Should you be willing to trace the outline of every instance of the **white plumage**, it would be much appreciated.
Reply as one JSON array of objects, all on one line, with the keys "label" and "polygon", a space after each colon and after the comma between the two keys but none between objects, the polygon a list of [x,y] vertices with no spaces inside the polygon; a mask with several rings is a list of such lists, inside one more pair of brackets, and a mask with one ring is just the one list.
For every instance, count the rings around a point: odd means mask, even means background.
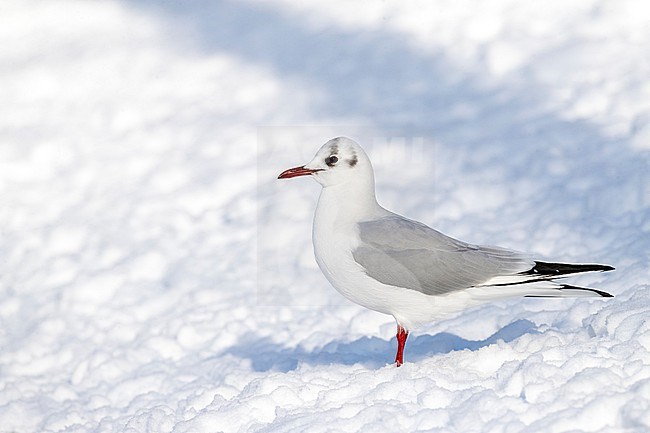
[{"label": "white plumage", "polygon": [[313,242],[316,261],[329,282],[346,298],[367,308],[393,316],[397,321],[398,352],[396,358],[397,365],[403,364],[403,349],[409,329],[472,306],[498,299],[519,296],[550,297],[599,296],[610,297],[608,293],[593,289],[568,286],[551,280],[580,272],[613,270],[607,265],[545,263],[533,260],[530,255],[498,247],[473,245],[449,237],[423,224],[398,215],[381,207],[376,200],[373,168],[369,158],[357,143],[341,136],[327,142],[308,164],[284,171],[279,178],[310,175],[323,186],[315,214],[313,229]]}]

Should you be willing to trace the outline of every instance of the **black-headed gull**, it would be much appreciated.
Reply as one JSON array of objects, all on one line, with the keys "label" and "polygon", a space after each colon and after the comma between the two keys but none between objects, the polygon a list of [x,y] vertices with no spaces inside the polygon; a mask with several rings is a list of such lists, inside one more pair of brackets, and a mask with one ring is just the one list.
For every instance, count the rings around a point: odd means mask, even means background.
[{"label": "black-headed gull", "polygon": [[447,236],[419,222],[408,219],[385,209],[376,200],[373,168],[364,150],[351,139],[340,137],[328,141],[306,165],[289,169],[279,175],[279,179],[309,175],[322,185],[313,225],[313,242],[316,260],[325,277],[346,298],[364,307],[393,316],[397,323],[397,338],[398,346],[395,363],[402,366],[404,347],[409,331],[415,327],[469,307],[494,300],[518,296],[533,297],[572,297],[585,296],[612,297],[608,292],[558,283],[554,279],[584,272],[614,270],[612,266],[593,264],[571,264],[536,261],[526,254],[498,247],[472,245]]}]

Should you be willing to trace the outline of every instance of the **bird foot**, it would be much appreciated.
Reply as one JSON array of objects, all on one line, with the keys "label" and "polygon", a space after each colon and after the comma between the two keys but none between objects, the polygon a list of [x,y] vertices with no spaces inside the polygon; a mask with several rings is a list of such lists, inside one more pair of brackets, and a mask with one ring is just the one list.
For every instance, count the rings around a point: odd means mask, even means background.
[{"label": "bird foot", "polygon": [[397,367],[403,365],[404,361],[404,349],[407,337],[408,337],[408,331],[400,325],[398,323],[397,328],[397,332],[396,336],[398,344],[397,352],[396,356],[395,363]]}]

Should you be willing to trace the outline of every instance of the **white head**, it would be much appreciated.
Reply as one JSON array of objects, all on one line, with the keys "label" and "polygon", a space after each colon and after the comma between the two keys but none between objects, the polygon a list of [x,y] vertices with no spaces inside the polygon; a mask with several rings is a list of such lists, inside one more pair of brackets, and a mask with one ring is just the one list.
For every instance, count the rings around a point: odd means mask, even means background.
[{"label": "white head", "polygon": [[362,147],[351,139],[344,137],[339,137],[330,140],[322,146],[311,161],[305,165],[289,169],[280,174],[279,179],[310,175],[325,188],[338,185],[347,184],[351,186],[371,186],[374,192],[374,176],[371,162]]}]

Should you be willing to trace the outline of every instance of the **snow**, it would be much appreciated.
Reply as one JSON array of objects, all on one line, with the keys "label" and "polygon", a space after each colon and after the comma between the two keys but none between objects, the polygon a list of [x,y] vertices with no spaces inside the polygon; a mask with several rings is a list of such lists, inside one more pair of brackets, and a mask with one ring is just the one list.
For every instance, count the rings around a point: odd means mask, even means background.
[{"label": "snow", "polygon": [[[4,0],[0,17],[0,114],[0,431],[29,432],[409,432],[645,432],[650,430],[650,184],[650,57],[650,8],[637,1],[573,0],[569,2],[468,1],[302,2],[278,0],[264,2]],[[536,253],[544,259],[608,263],[618,270],[569,280],[613,292],[613,300],[512,300],[485,305],[412,332],[406,347],[406,365],[390,366],[396,345],[393,319],[348,303],[331,288],[315,266],[311,249],[311,221],[319,186],[305,178],[281,183],[274,178],[284,169],[307,162],[324,141],[340,134],[353,137],[364,145],[375,165],[379,200],[384,206],[470,242],[495,244]]]}]

